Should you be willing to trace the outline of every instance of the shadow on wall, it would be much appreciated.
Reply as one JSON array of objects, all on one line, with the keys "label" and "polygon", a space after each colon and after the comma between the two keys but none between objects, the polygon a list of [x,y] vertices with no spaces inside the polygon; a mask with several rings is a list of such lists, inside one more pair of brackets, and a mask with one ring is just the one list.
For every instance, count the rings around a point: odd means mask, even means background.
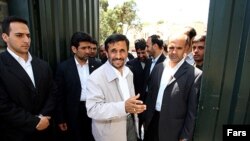
[{"label": "shadow on wall", "polygon": [[[2,30],[1,25],[4,18],[9,15],[8,13],[8,9],[7,0],[0,0],[0,32],[2,35]],[[6,46],[3,40],[2,39],[1,37],[0,39],[0,53],[4,51],[5,51],[6,48],[4,47]]]}]

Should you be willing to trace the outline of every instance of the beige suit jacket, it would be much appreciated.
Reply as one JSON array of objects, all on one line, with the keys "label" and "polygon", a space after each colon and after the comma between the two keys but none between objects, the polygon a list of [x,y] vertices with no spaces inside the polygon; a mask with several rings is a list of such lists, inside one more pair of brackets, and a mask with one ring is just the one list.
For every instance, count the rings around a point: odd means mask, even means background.
[{"label": "beige suit jacket", "polygon": [[[126,113],[125,108],[125,101],[121,92],[119,85],[118,78],[111,65],[108,61],[100,67],[91,74],[87,82],[87,97],[86,104],[88,116],[92,119],[92,132],[94,137],[96,141],[127,141],[126,130],[126,122],[128,113]],[[128,82],[130,96],[135,96],[133,81],[133,75],[131,71],[130,71],[126,78]],[[138,121],[137,115],[135,115],[135,120]],[[136,127],[138,127],[137,122],[136,123]]]}]

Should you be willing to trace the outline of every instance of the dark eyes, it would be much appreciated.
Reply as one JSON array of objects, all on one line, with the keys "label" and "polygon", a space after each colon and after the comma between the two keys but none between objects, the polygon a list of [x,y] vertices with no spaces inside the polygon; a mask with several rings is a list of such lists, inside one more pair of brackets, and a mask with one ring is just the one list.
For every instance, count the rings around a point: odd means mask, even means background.
[{"label": "dark eyes", "polygon": [[21,38],[22,37],[28,36],[26,37],[30,38],[30,34],[16,34],[16,36]]},{"label": "dark eyes", "polygon": [[196,47],[198,46],[193,46],[193,50],[197,49],[200,50],[204,49],[204,46],[200,46]]},{"label": "dark eyes", "polygon": [[121,50],[119,51],[114,49],[110,51],[112,52],[110,53],[119,53],[117,52],[124,53],[125,51],[126,50]]}]

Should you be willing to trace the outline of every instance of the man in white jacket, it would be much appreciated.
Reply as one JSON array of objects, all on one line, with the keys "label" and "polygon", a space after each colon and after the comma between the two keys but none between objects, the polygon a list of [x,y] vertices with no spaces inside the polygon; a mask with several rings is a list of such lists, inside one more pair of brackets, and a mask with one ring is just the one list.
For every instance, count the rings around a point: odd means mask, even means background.
[{"label": "man in white jacket", "polygon": [[137,137],[136,133],[138,130],[138,122],[137,113],[143,112],[146,108],[142,101],[138,100],[139,95],[135,96],[133,81],[133,75],[129,68],[125,66],[126,59],[128,55],[129,43],[128,39],[124,35],[120,34],[113,34],[107,38],[105,42],[105,48],[108,57],[108,61],[103,65],[92,73],[89,78],[87,82],[87,97],[86,104],[88,116],[92,119],[92,132],[96,141],[136,141]]}]

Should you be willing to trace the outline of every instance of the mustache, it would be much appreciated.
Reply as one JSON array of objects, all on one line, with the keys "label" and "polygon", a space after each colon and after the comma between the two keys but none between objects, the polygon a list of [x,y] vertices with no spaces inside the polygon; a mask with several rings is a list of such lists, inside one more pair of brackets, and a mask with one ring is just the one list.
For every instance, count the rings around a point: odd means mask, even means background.
[{"label": "mustache", "polygon": [[119,60],[123,60],[125,59],[119,58],[114,58],[113,61]]}]

